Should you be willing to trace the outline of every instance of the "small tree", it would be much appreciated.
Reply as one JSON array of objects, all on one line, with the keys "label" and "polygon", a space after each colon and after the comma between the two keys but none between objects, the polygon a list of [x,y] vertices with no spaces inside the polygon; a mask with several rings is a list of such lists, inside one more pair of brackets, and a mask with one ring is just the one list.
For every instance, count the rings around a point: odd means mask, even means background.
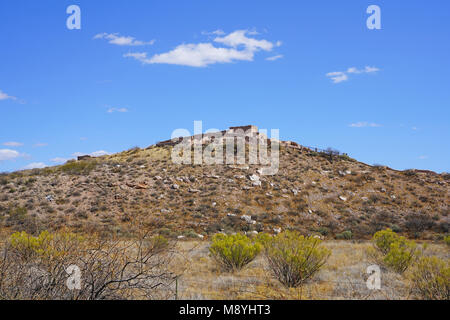
[{"label": "small tree", "polygon": [[258,241],[254,241],[246,236],[241,234],[227,235],[221,234],[217,234],[212,238],[212,243],[209,249],[211,255],[221,268],[226,271],[233,272],[241,269],[254,260],[261,250],[262,246]]},{"label": "small tree", "polygon": [[266,242],[265,255],[268,261],[269,267],[273,274],[281,283],[287,287],[296,287],[300,286],[313,277],[321,268],[326,262],[331,253],[329,249],[321,246],[321,240],[313,237],[305,237],[297,232],[284,231]]}]

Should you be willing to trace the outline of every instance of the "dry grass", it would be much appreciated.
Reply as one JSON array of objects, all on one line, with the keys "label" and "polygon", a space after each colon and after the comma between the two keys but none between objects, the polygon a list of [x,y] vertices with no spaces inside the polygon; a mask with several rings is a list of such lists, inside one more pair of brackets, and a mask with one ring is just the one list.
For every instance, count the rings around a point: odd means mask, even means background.
[{"label": "dry grass", "polygon": [[[179,242],[178,247],[179,257],[173,261],[172,269],[176,274],[180,275],[178,283],[178,298],[183,299],[220,299],[224,300],[233,299],[288,299],[292,300],[305,299],[410,299],[409,281],[403,277],[387,270],[382,270],[382,289],[374,291],[367,289],[366,282],[367,278],[366,269],[371,263],[366,256],[365,251],[370,242],[335,241],[326,241],[325,246],[332,250],[332,254],[323,268],[312,281],[300,288],[288,289],[272,278],[266,267],[264,259],[261,255],[247,267],[236,273],[222,273],[208,254],[208,243],[195,241]],[[429,246],[428,254],[449,258],[448,248],[443,245],[434,244]]]}]

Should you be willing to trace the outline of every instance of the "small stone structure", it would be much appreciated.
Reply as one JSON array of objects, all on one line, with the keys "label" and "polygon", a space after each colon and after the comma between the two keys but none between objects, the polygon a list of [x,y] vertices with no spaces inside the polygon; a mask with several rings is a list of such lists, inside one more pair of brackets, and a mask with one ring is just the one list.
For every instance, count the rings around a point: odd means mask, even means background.
[{"label": "small stone structure", "polygon": [[93,158],[89,155],[84,155],[82,156],[78,156],[77,159],[78,161],[87,160]]}]

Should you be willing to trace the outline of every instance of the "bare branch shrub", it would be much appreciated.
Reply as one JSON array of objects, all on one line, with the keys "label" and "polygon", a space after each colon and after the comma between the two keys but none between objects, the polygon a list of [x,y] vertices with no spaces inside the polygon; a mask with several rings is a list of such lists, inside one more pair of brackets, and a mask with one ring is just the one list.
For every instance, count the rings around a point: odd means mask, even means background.
[{"label": "bare branch shrub", "polygon": [[[30,299],[71,300],[136,299],[165,299],[172,296],[171,284],[174,278],[171,272],[167,269],[172,256],[172,244],[162,237],[151,238],[145,233],[133,240],[122,241],[113,239],[102,239],[96,236],[81,236],[71,233],[62,231],[54,234],[43,232],[37,237],[31,236],[24,232],[14,234],[0,247],[0,299]],[[79,269],[81,277],[81,285],[79,289],[69,289],[68,283],[70,275],[66,270],[69,266],[75,266]]]}]

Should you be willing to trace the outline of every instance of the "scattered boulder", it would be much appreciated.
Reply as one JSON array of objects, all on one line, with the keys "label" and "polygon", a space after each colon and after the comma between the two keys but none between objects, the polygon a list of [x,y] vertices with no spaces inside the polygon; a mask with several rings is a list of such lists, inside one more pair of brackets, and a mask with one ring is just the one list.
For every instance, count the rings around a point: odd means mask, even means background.
[{"label": "scattered boulder", "polygon": [[256,224],[256,221],[254,220],[252,220],[251,216],[247,215],[243,215],[242,214],[241,219],[246,221],[249,224]]}]

